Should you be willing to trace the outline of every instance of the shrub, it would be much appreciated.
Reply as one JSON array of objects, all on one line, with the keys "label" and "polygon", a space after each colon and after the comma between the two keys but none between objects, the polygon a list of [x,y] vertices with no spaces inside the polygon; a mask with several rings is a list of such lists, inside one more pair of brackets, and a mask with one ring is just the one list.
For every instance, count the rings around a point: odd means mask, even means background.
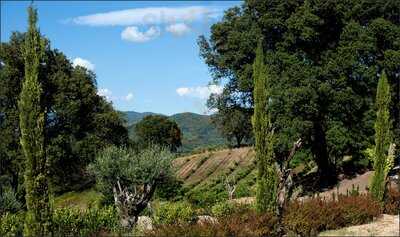
[{"label": "shrub", "polygon": [[12,213],[5,213],[0,219],[0,236],[22,236],[25,216],[24,213],[10,214]]},{"label": "shrub", "polygon": [[388,191],[384,201],[384,213],[392,215],[398,215],[400,210],[400,191],[397,190],[393,188],[392,188],[388,190]]},{"label": "shrub", "polygon": [[287,232],[302,236],[313,236],[324,230],[335,229],[351,225],[358,225],[372,221],[374,217],[378,216],[381,212],[380,204],[374,200],[370,195],[355,195],[351,196],[339,195],[337,200],[324,200],[319,198],[315,198],[302,202],[296,201],[290,203],[286,210],[286,214],[283,221]]},{"label": "shrub", "polygon": [[146,232],[144,236],[159,236],[163,237],[176,236],[197,236],[201,237],[216,236],[268,236],[277,236],[277,219],[271,214],[266,214],[260,215],[253,211],[249,211],[245,213],[237,213],[230,216],[219,218],[217,223],[209,223],[195,224],[191,223],[173,224],[167,224],[157,225],[153,231]]},{"label": "shrub", "polygon": [[164,224],[172,224],[189,223],[194,221],[195,217],[195,212],[194,210],[190,204],[186,202],[180,201],[181,202],[176,202],[174,203],[170,202],[160,203],[160,205],[156,211],[155,220],[157,223]]},{"label": "shrub", "polygon": [[66,208],[56,209],[53,214],[53,223],[54,231],[57,235],[66,236],[86,236],[93,235],[100,232],[104,231],[111,232],[116,232],[119,227],[119,220],[118,215],[114,207],[106,207],[101,209],[91,209],[86,211],[82,211],[78,209]]},{"label": "shrub", "polygon": [[[22,205],[20,201],[17,198],[16,194],[12,189],[8,187],[4,187],[4,188],[0,188],[0,216],[1,215],[4,213],[9,212],[14,213],[19,211],[22,209]],[[4,190],[1,191],[1,189],[2,189]]]},{"label": "shrub", "polygon": [[177,201],[181,199],[184,195],[183,182],[174,176],[173,176],[169,178],[160,183],[157,187],[154,196],[157,199],[168,201]]},{"label": "shrub", "polygon": [[230,215],[234,213],[235,209],[235,205],[234,203],[225,201],[226,202],[220,202],[211,207],[211,211],[212,215],[216,217],[225,217]]}]

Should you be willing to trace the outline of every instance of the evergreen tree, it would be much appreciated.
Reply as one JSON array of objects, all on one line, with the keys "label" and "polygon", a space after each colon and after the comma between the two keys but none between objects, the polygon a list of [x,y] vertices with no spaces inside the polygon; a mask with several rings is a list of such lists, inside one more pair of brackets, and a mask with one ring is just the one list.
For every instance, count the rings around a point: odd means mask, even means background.
[{"label": "evergreen tree", "polygon": [[350,155],[355,159],[364,159],[362,151],[374,143],[374,130],[372,125],[374,118],[373,99],[377,85],[376,74],[384,67],[392,89],[392,111],[395,124],[394,137],[400,142],[400,85],[399,74],[400,56],[399,52],[400,16],[400,1],[373,1],[369,0],[339,1],[245,0],[241,6],[236,6],[226,10],[223,17],[210,28],[211,33],[208,39],[203,36],[199,38],[200,54],[212,73],[214,83],[224,82],[224,96],[215,97],[212,107],[224,112],[221,108],[236,104],[247,109],[253,109],[254,105],[252,65],[254,61],[257,39],[263,37],[265,60],[269,71],[280,80],[273,80],[274,102],[271,109],[275,131],[274,151],[277,157],[286,157],[295,136],[304,140],[302,148],[297,154],[295,158],[308,163],[312,158],[318,166],[321,185],[328,184],[336,180],[336,167],[346,155]]},{"label": "evergreen tree", "polygon": [[388,159],[388,155],[387,152],[389,147],[391,136],[390,128],[391,129],[389,108],[391,99],[390,94],[390,88],[387,77],[385,72],[383,72],[379,80],[378,85],[376,99],[377,115],[375,125],[375,147],[374,174],[371,185],[371,190],[372,194],[376,199],[381,201],[383,199],[385,188],[385,180],[386,176],[385,172]]},{"label": "evergreen tree", "polygon": [[39,75],[39,68],[44,52],[44,42],[41,40],[39,31],[36,27],[37,17],[37,11],[32,7],[28,7],[29,21],[29,26],[25,43],[25,50],[24,54],[25,66],[25,79],[22,86],[19,103],[20,118],[21,140],[21,144],[25,158],[25,181],[27,213],[24,230],[26,236],[47,236],[50,232],[51,210],[49,204],[48,169],[45,154],[44,141],[44,130],[45,116],[42,98],[42,89],[38,79]]},{"label": "evergreen tree", "polygon": [[254,104],[253,127],[255,139],[256,158],[258,167],[257,189],[256,196],[256,205],[258,212],[275,211],[276,205],[277,176],[274,164],[273,137],[274,137],[269,109],[269,103],[272,102],[271,95],[270,79],[264,60],[262,45],[261,41],[257,46],[256,56],[253,68],[254,72]]}]

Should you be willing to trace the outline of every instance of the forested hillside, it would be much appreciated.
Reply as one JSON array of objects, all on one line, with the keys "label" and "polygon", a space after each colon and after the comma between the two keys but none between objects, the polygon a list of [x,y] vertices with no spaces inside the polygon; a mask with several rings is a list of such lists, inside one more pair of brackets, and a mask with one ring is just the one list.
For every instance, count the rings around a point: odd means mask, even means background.
[{"label": "forested hillside", "polygon": [[[206,147],[223,145],[227,142],[220,134],[215,125],[211,121],[211,117],[208,115],[203,115],[192,113],[178,113],[168,117],[175,121],[178,125],[181,130],[183,135],[182,144],[182,151],[185,152],[193,151],[194,149]],[[128,124],[129,136],[133,139],[135,136],[134,125],[147,115],[155,114],[156,113],[146,112],[142,113],[131,111],[121,112],[124,113]]]}]

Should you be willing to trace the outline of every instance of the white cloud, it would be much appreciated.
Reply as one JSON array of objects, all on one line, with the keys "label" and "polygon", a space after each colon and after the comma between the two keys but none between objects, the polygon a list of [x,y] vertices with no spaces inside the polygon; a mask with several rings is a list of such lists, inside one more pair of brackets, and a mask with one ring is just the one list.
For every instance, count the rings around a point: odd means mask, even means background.
[{"label": "white cloud", "polygon": [[100,96],[105,97],[107,101],[111,101],[112,93],[109,89],[105,88],[100,88],[97,93]]},{"label": "white cloud", "polygon": [[179,88],[175,91],[179,94],[177,95],[183,96],[189,94],[190,90],[189,88],[183,87],[181,88]]},{"label": "white cloud", "polygon": [[131,101],[133,98],[133,93],[128,93],[128,94],[125,98],[126,101]]},{"label": "white cloud", "polygon": [[185,34],[190,32],[191,28],[187,25],[184,23],[176,23],[178,24],[173,24],[166,27],[166,31],[170,32],[171,33],[176,36],[181,36]]},{"label": "white cloud", "polygon": [[73,60],[73,67],[80,66],[84,67],[89,70],[93,71],[95,67],[96,66],[89,61],[78,57]]},{"label": "white cloud", "polygon": [[215,18],[220,16],[223,10],[220,8],[214,8],[202,6],[190,6],[186,7],[162,7],[140,8],[129,9],[117,11],[114,11],[89,15],[76,17],[69,20],[76,24],[94,26],[116,26],[139,25],[147,25],[162,24],[186,21],[206,20],[209,18]]},{"label": "white cloud", "polygon": [[140,31],[138,27],[134,26],[130,26],[130,27],[125,28],[123,32],[121,34],[121,39],[129,41],[139,43],[147,42],[148,41],[157,38],[160,34],[160,29],[157,27],[151,26],[147,31],[143,32]]},{"label": "white cloud", "polygon": [[210,85],[208,86],[190,87],[183,87],[176,89],[177,94],[180,96],[186,96],[203,99],[207,99],[211,94],[221,94],[223,90],[223,87],[218,85]]}]

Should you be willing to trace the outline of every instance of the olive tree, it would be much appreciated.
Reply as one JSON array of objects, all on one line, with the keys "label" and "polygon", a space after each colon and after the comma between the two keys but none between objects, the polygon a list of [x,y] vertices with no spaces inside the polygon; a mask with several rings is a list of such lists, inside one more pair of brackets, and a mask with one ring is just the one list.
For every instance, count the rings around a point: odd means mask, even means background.
[{"label": "olive tree", "polygon": [[130,229],[134,227],[140,213],[146,208],[154,193],[157,186],[163,182],[163,180],[170,178],[172,175],[171,163],[173,156],[169,149],[153,145],[141,151],[135,151],[131,149],[123,148],[112,146],[107,148],[99,153],[94,163],[89,166],[89,169],[96,178],[96,184],[98,189],[104,194],[106,198],[113,199],[116,207],[120,215],[122,226]]}]

